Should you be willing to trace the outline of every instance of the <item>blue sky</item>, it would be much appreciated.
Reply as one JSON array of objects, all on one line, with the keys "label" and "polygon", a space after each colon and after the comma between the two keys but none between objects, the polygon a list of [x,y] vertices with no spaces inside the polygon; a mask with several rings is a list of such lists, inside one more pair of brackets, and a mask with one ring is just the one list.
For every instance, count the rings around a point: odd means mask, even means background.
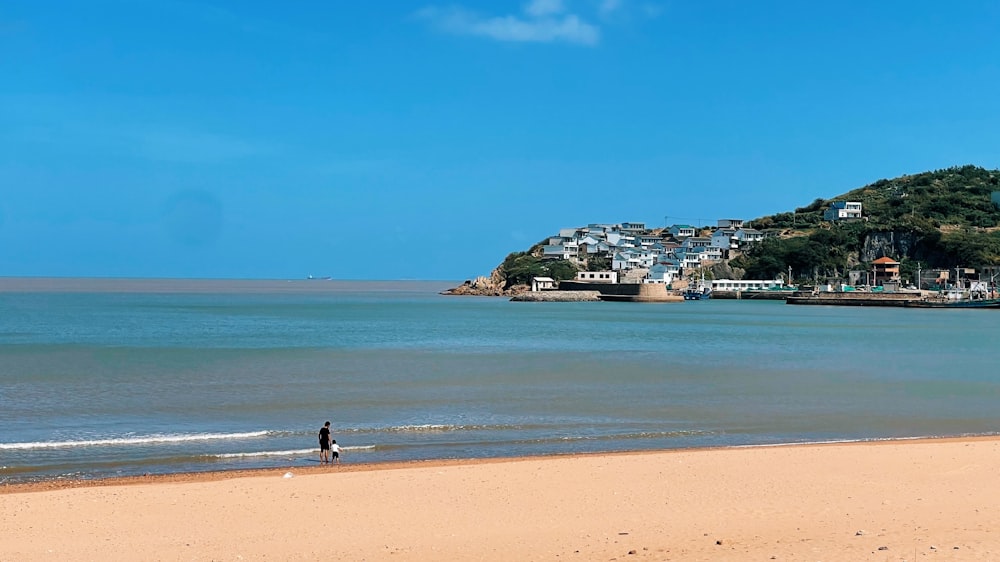
[{"label": "blue sky", "polygon": [[713,223],[718,218],[752,218],[801,206],[885,178],[963,164],[1000,168],[1000,4],[993,2],[789,2],[614,0],[538,0],[526,2],[170,1],[135,0],[72,2],[5,1],[0,6],[0,275],[172,277],[402,279],[462,280],[490,272],[509,252],[523,250],[563,228],[595,222]]}]

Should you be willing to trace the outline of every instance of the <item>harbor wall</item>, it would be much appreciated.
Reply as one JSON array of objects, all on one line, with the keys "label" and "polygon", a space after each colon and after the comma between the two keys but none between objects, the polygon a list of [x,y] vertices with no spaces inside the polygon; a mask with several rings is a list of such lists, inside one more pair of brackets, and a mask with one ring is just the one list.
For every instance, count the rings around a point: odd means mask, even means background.
[{"label": "harbor wall", "polygon": [[823,292],[815,293],[803,291],[794,293],[786,298],[786,304],[802,304],[858,306],[906,306],[908,302],[921,300],[921,295],[916,293],[875,293],[853,292]]},{"label": "harbor wall", "polygon": [[711,298],[716,299],[747,300],[779,300],[783,301],[793,293],[790,291],[731,291],[713,290]]},{"label": "harbor wall", "polygon": [[514,296],[510,300],[514,302],[579,302],[600,301],[600,292],[593,290],[583,291],[546,290],[542,291],[533,291]]},{"label": "harbor wall", "polygon": [[664,284],[628,284],[594,283],[574,281],[562,281],[559,285],[560,291],[599,291],[601,300],[637,302],[683,302],[683,296],[673,291],[668,291]]}]

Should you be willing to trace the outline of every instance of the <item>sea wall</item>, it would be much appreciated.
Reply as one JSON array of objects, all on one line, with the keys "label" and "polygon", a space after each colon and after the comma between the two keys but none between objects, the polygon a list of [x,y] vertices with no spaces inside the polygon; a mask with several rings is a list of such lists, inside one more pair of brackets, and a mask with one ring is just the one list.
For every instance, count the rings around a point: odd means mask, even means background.
[{"label": "sea wall", "polygon": [[617,284],[601,283],[593,283],[574,281],[562,281],[560,285],[560,290],[580,291],[599,291],[601,300],[639,302],[683,302],[683,296],[673,291],[668,291],[664,284],[639,284],[621,283]]},{"label": "sea wall", "polygon": [[753,300],[784,300],[793,293],[790,291],[731,291],[713,290],[711,297],[713,299]]},{"label": "sea wall", "polygon": [[600,301],[600,291],[575,291],[553,290],[547,290],[545,291],[531,291],[513,296],[510,300],[513,302],[583,302]]},{"label": "sea wall", "polygon": [[908,302],[922,299],[920,295],[915,293],[876,293],[854,292],[824,292],[814,293],[804,291],[795,293],[785,299],[787,304],[802,304],[860,306],[906,306]]}]

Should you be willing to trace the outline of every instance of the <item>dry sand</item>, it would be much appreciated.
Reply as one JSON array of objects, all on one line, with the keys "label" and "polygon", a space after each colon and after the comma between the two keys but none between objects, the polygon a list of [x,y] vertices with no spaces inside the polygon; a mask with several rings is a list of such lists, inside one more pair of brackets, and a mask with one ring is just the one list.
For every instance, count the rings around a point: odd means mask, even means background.
[{"label": "dry sand", "polygon": [[285,470],[128,479],[76,485],[8,486],[0,488],[0,560],[394,560],[579,560],[776,560],[797,561],[1000,560],[1000,438],[976,438],[589,455],[496,461],[437,462],[296,469],[288,479]]}]

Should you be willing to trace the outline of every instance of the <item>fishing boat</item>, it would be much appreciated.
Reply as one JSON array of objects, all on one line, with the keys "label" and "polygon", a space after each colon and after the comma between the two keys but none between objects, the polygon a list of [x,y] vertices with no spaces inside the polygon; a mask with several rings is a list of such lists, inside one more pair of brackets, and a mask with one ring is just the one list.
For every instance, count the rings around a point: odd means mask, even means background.
[{"label": "fishing boat", "polygon": [[701,281],[696,288],[689,285],[687,289],[682,293],[685,301],[706,301],[712,297],[712,285],[709,283],[705,283],[705,273],[702,272],[701,277]]},{"label": "fishing boat", "polygon": [[916,308],[1000,308],[1000,298],[993,298],[993,295],[982,292],[967,292],[960,290],[951,290],[942,294],[929,296],[918,299],[907,301],[905,306]]},{"label": "fishing boat", "polygon": [[981,293],[964,293],[960,291],[927,295],[922,295],[915,293],[898,293],[806,292],[801,291],[786,297],[786,304],[803,305],[878,306],[886,307],[967,309],[972,308],[1000,308],[1000,299]]},{"label": "fishing boat", "polygon": [[711,284],[705,282],[704,272],[702,272],[701,279],[697,287],[690,286],[685,290],[682,293],[684,300],[710,300],[712,292]]},{"label": "fishing boat", "polygon": [[1000,308],[1000,298],[992,299],[960,300],[922,300],[908,301],[904,306],[915,308]]},{"label": "fishing boat", "polygon": [[685,300],[709,300],[711,297],[711,288],[691,288],[683,292],[683,296]]}]

